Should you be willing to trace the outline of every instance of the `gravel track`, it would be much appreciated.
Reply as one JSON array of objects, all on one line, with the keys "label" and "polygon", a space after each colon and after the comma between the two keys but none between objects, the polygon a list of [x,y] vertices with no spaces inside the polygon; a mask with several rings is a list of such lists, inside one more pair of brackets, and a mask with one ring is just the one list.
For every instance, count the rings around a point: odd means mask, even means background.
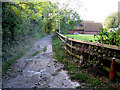
[{"label": "gravel track", "polygon": [[[36,42],[33,46],[22,58],[18,59],[14,65],[13,64],[12,68],[8,70],[7,74],[3,77],[3,88],[74,88],[80,85],[79,84],[79,83],[71,81],[69,78],[68,74],[67,76],[67,71],[65,71],[62,69],[64,66],[64,65],[58,62],[53,58],[54,54],[52,51],[52,36],[50,35],[48,35],[44,37]],[[33,53],[37,52],[35,51],[40,52],[37,55],[33,56]],[[47,49],[44,51],[45,47]]]}]

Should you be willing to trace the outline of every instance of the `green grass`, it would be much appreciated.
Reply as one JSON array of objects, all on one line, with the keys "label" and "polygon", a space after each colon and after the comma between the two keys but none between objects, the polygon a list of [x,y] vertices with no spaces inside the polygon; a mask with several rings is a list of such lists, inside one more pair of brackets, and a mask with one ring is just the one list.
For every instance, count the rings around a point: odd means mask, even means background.
[{"label": "green grass", "polygon": [[47,46],[43,48],[43,52],[46,52],[47,50]]},{"label": "green grass", "polygon": [[68,37],[68,36],[74,39],[79,40],[88,41],[93,40],[91,41],[95,42],[94,37],[94,35],[75,35],[67,34],[64,36]]},{"label": "green grass", "polygon": [[79,72],[77,73],[73,74],[75,75],[71,75],[71,79],[80,80],[81,82],[85,82],[87,80],[87,76],[83,73],[81,72]]},{"label": "green grass", "polygon": [[55,36],[53,36],[53,50],[56,54],[56,57],[55,57],[59,62],[62,58],[63,56],[64,58],[64,54],[62,50],[60,50],[62,45],[62,42]]},{"label": "green grass", "polygon": [[[38,53],[42,52],[46,52],[47,48],[47,46],[42,49],[44,50],[39,51],[35,51],[32,55],[32,56],[36,56]],[[40,46],[37,47],[40,48]]]},{"label": "green grass", "polygon": [[35,51],[32,55],[32,56],[36,56],[39,52],[40,51]]},{"label": "green grass", "polygon": [[92,78],[92,76],[88,76],[88,80],[86,80],[86,84],[87,82],[86,86],[91,87],[96,87],[94,86],[98,85],[102,86],[104,84],[101,82],[99,82],[99,79]]}]

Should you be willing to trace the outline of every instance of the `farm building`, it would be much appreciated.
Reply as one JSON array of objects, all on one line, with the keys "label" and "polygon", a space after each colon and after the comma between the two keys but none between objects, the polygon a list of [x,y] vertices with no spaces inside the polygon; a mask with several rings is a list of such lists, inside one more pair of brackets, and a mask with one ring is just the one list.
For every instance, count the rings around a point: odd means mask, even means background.
[{"label": "farm building", "polygon": [[74,25],[74,29],[73,30],[69,30],[68,33],[69,34],[92,34],[99,33],[100,32],[99,28],[101,28],[99,27],[103,25],[100,23],[96,23],[93,21],[84,21],[83,25],[79,23],[75,26]]}]

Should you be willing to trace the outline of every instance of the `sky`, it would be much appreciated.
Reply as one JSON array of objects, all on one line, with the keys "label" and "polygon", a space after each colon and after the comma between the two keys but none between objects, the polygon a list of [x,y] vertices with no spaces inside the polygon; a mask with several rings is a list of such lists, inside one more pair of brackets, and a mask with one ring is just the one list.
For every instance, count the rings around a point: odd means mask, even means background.
[{"label": "sky", "polygon": [[69,6],[70,8],[74,8],[74,10],[76,10],[79,14],[81,17],[81,19],[86,20],[91,20],[96,22],[100,22],[103,23],[105,18],[109,15],[114,12],[117,12],[118,10],[118,3],[120,0],[60,0],[61,3],[65,3],[69,1],[70,5]]}]

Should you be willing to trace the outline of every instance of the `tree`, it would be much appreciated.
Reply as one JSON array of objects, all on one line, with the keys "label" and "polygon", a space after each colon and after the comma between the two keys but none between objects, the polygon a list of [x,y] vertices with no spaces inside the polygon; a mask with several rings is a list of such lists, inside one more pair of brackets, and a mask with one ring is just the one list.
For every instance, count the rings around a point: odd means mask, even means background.
[{"label": "tree", "polygon": [[60,21],[61,25],[60,25],[62,33],[67,33],[67,31],[71,29],[72,30],[75,25],[79,23],[82,23],[82,19],[81,21],[79,14],[75,11],[71,10],[73,9],[68,9],[64,8],[66,9],[61,9],[60,12]]},{"label": "tree", "polygon": [[[49,2],[3,2],[2,5],[2,38],[3,38],[2,42],[3,48],[2,46],[3,56],[2,60],[7,60],[5,59],[12,56],[11,52],[10,54],[10,49],[21,44],[26,38],[34,36],[37,33],[47,32],[51,32],[52,29],[55,28],[54,25],[56,26],[56,19],[57,15],[54,14],[56,12],[56,8],[55,5]],[[51,13],[54,15],[49,16],[50,13]]]},{"label": "tree", "polygon": [[[3,48],[2,47],[3,54],[3,58],[5,55],[5,58],[9,56],[7,55],[11,56],[9,52],[10,51],[8,48],[17,46],[18,45],[23,42],[26,38],[27,37],[31,37],[35,35],[37,33],[50,33],[58,29],[58,7],[56,4],[49,1],[50,2],[3,2],[2,5],[2,38],[3,38],[2,42]],[[76,12],[71,9],[65,8],[61,8],[60,11],[60,15],[61,31],[66,32],[70,29],[78,22],[80,23],[81,21],[80,17]]]},{"label": "tree", "polygon": [[118,26],[118,12],[115,12],[111,14],[112,15],[107,16],[105,20],[104,21],[104,27],[108,29],[111,28],[117,28]]}]

